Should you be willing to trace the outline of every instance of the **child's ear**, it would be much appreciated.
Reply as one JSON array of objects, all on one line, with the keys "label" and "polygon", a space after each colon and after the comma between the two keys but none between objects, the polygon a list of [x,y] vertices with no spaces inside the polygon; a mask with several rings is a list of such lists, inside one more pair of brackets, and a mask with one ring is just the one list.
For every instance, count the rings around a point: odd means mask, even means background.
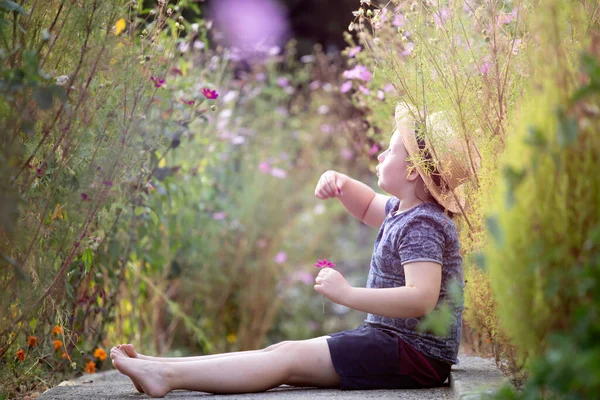
[{"label": "child's ear", "polygon": [[419,175],[418,171],[412,162],[409,161],[407,164],[407,180],[412,182],[418,179]]}]

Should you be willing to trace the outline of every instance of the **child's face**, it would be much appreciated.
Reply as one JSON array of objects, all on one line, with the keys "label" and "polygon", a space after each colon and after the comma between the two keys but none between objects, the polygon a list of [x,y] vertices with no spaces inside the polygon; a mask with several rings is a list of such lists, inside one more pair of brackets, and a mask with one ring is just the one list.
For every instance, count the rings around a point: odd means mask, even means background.
[{"label": "child's face", "polygon": [[398,196],[404,189],[408,180],[408,172],[409,162],[407,161],[408,155],[398,131],[396,129],[390,140],[390,144],[388,149],[381,153],[378,157],[379,164],[377,168],[379,179],[379,186],[387,192]]}]

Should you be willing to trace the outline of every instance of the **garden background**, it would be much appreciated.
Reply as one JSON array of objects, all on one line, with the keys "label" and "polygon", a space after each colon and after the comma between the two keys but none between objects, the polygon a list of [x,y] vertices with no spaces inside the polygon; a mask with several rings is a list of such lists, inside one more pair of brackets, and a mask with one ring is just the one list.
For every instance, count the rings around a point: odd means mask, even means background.
[{"label": "garden background", "polygon": [[[42,391],[71,376],[108,369],[107,352],[115,343],[132,342],[143,353],[170,355],[204,354],[259,348],[284,339],[303,339],[357,326],[365,315],[325,302],[312,290],[316,259],[331,259],[353,285],[364,285],[377,231],[352,218],[336,200],[321,201],[313,195],[320,174],[331,168],[364,182],[380,193],[374,173],[379,152],[388,145],[396,103],[416,104],[419,114],[443,111],[466,143],[479,149],[469,157],[478,174],[465,188],[470,206],[455,220],[460,233],[465,277],[463,350],[493,357],[512,383],[497,395],[503,398],[591,398],[600,391],[600,318],[600,104],[600,7],[595,1],[545,0],[390,1],[346,0],[327,7],[317,2],[261,0],[181,1],[65,0],[0,0],[0,139],[0,398],[16,398]],[[444,330],[444,312],[429,317],[428,325]]]}]

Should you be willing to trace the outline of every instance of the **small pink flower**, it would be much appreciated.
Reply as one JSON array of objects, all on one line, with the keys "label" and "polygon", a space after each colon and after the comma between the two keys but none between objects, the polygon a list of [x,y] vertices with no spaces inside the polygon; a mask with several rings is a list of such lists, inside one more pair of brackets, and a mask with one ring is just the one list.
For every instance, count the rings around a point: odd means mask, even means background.
[{"label": "small pink flower", "polygon": [[396,27],[400,27],[404,26],[406,18],[405,17],[403,14],[396,14],[394,17],[392,24],[392,25]]},{"label": "small pink flower", "polygon": [[162,87],[164,85],[165,81],[165,79],[160,78],[152,76],[151,75],[150,80],[155,83],[155,87],[158,88]]},{"label": "small pink flower", "polygon": [[314,279],[313,275],[308,272],[304,271],[296,271],[292,276],[293,280],[299,281],[307,285],[310,285],[314,283]]},{"label": "small pink flower", "polygon": [[226,216],[225,212],[216,212],[218,213],[213,213],[212,218],[215,220],[223,220]]},{"label": "small pink flower", "polygon": [[282,251],[281,251],[277,253],[274,259],[274,261],[278,264],[282,264],[286,262],[287,260],[287,256],[286,252]]},{"label": "small pink flower", "polygon": [[183,76],[183,72],[181,71],[182,70],[176,67],[173,67],[171,70],[171,74],[176,75]]},{"label": "small pink flower", "polygon": [[348,80],[349,81],[346,81],[340,85],[340,92],[342,93],[346,93],[352,89],[352,81]]},{"label": "small pink flower", "polygon": [[331,268],[337,265],[335,264],[330,262],[325,259],[321,260],[318,260],[318,262],[314,264],[316,267],[321,268]]},{"label": "small pink flower", "polygon": [[377,153],[380,149],[378,145],[375,142],[369,151],[369,155],[373,155]]},{"label": "small pink flower", "polygon": [[259,164],[258,165],[258,169],[264,174],[268,174],[270,171],[271,173],[271,167],[268,162],[264,161]]},{"label": "small pink flower", "polygon": [[378,90],[377,95],[378,99],[383,100],[385,99],[385,95],[383,91],[384,90]]},{"label": "small pink flower", "polygon": [[81,200],[84,201],[88,200],[88,196],[87,194],[82,192],[81,195]]},{"label": "small pink flower", "polygon": [[283,169],[279,168],[272,168],[271,171],[271,175],[277,178],[283,179],[284,178],[288,175],[286,173]]},{"label": "small pink flower", "polygon": [[370,81],[372,79],[372,75],[365,66],[361,65],[356,65],[353,69],[344,71],[343,73],[343,77],[347,79],[357,79],[366,82]]},{"label": "small pink flower", "polygon": [[283,88],[285,88],[289,86],[289,81],[287,78],[283,77],[279,77],[278,79],[277,77],[277,85]]},{"label": "small pink flower", "polygon": [[194,100],[186,100],[182,98],[181,100],[184,104],[189,105],[194,105],[195,101],[194,103]]},{"label": "small pink flower", "polygon": [[394,86],[390,83],[389,83],[385,85],[383,89],[385,93],[386,92],[390,92],[395,90]]},{"label": "small pink flower", "polygon": [[357,46],[355,47],[354,47],[349,50],[348,57],[352,58],[356,56],[362,49],[362,47],[361,46]]},{"label": "small pink flower", "polygon": [[217,94],[216,90],[211,90],[208,88],[204,88],[202,91],[203,95],[208,99],[210,100],[214,100],[218,98],[218,92]]},{"label": "small pink flower", "polygon": [[370,95],[370,90],[362,85],[358,85],[360,86],[358,87],[359,91],[365,95]]},{"label": "small pink flower", "polygon": [[310,91],[314,91],[320,88],[321,86],[321,82],[317,80],[310,83],[309,88],[312,90]]},{"label": "small pink flower", "polygon": [[489,71],[491,67],[491,64],[488,62],[486,62],[479,66],[479,71],[482,75],[486,75]]}]

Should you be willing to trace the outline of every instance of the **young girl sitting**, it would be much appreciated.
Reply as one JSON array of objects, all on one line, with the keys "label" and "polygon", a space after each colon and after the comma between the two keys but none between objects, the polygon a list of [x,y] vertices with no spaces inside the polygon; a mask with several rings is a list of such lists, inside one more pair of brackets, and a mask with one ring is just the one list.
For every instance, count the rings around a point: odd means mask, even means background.
[{"label": "young girl sitting", "polygon": [[422,318],[450,299],[448,284],[453,280],[464,286],[457,228],[450,217],[465,210],[465,203],[460,186],[471,177],[478,164],[474,147],[465,150],[463,144],[439,113],[426,118],[430,135],[421,135],[418,113],[411,107],[400,105],[396,108],[396,129],[391,138],[389,148],[378,156],[379,187],[393,196],[379,195],[366,185],[343,174],[330,170],[322,175],[315,189],[315,196],[320,199],[337,198],[350,213],[368,225],[380,229],[375,241],[366,288],[351,287],[339,271],[332,268],[322,268],[315,280],[314,290],[334,302],[368,314],[364,324],[357,328],[307,340],[280,342],[264,349],[195,357],[163,358],[147,356],[137,353],[131,344],[122,344],[112,348],[110,354],[114,367],[130,377],[137,390],[153,397],[162,397],[173,390],[180,389],[216,393],[238,393],[263,391],[282,385],[348,389],[421,388],[441,386],[448,377],[452,363],[456,365],[461,334],[462,304],[452,304],[454,320],[446,337],[417,329]]}]

